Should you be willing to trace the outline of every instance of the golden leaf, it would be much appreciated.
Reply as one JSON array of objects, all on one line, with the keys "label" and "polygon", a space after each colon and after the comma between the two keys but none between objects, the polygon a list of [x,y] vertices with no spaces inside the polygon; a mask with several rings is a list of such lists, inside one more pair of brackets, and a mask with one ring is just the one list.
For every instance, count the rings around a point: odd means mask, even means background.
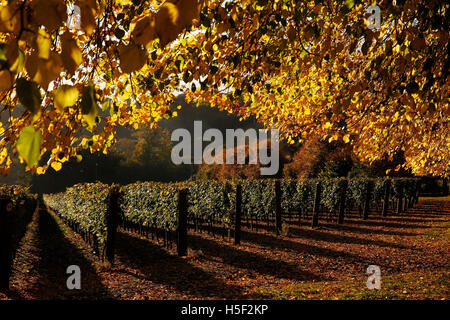
[{"label": "golden leaf", "polygon": [[181,28],[184,28],[189,25],[193,24],[193,21],[196,20],[198,21],[200,17],[200,9],[201,7],[198,0],[180,0],[176,3],[178,10],[178,12],[182,14],[180,14],[178,23],[180,24]]},{"label": "golden leaf", "polygon": [[117,3],[123,6],[127,5],[131,5],[133,4],[131,0],[116,0]]},{"label": "golden leaf", "polygon": [[72,106],[76,103],[79,96],[79,92],[78,89],[72,86],[68,85],[63,85],[59,86],[55,93],[54,100],[54,105],[56,109],[60,112],[63,112],[66,107]]},{"label": "golden leaf", "polygon": [[80,12],[81,18],[81,26],[88,35],[91,35],[94,30],[96,26],[96,18],[97,4],[96,0],[78,0],[75,4],[80,8],[81,14]]},{"label": "golden leaf", "polygon": [[62,26],[67,19],[67,8],[64,1],[56,0],[40,0],[33,2],[33,18],[35,23],[45,26],[50,32]]},{"label": "golden leaf", "polygon": [[13,77],[9,70],[1,70],[0,73],[0,91],[4,91],[8,90],[12,87],[13,83]]},{"label": "golden leaf", "polygon": [[57,161],[53,161],[51,164],[51,167],[56,171],[60,171],[62,167],[62,163]]},{"label": "golden leaf", "polygon": [[26,64],[26,68],[32,80],[39,84],[44,90],[47,90],[49,83],[57,78],[62,70],[62,63],[60,55],[54,52],[51,52],[48,60],[40,59],[36,53],[34,53],[27,59]]},{"label": "golden leaf", "polygon": [[25,60],[25,56],[24,52],[20,49],[15,41],[11,41],[8,43],[8,47],[6,55],[8,62],[9,66],[9,70],[14,73],[22,72],[20,71],[22,70]]},{"label": "golden leaf", "polygon": [[119,53],[120,57],[120,67],[124,73],[130,73],[136,71],[140,69],[146,64],[147,58],[146,51],[142,49],[137,45],[132,44],[122,48]]},{"label": "golden leaf", "polygon": [[181,24],[179,20],[179,13],[178,8],[175,4],[168,2],[164,3],[156,14],[155,18],[156,28],[156,32],[158,36],[163,47],[169,43],[177,38],[179,34],[182,30]]},{"label": "golden leaf", "polygon": [[18,2],[14,2],[6,6],[2,7],[0,10],[0,32],[12,32],[16,34],[20,32],[21,25],[20,18],[20,11],[18,7]]},{"label": "golden leaf", "polygon": [[95,88],[93,84],[89,83],[83,90],[81,101],[81,106],[83,118],[87,123],[90,129],[92,129],[96,123],[96,119],[98,115],[98,107],[96,97]]},{"label": "golden leaf", "polygon": [[62,50],[61,57],[64,69],[68,72],[69,75],[73,75],[83,61],[82,52],[78,46],[76,41],[71,36],[69,32],[66,32],[62,37]]},{"label": "golden leaf", "polygon": [[49,59],[51,44],[51,40],[49,34],[43,29],[39,29],[35,39],[35,49],[36,49],[38,53],[38,57],[42,59]]},{"label": "golden leaf", "polygon": [[155,20],[153,16],[147,16],[143,17],[139,19],[131,25],[131,35],[135,43],[140,44],[148,48],[154,39],[157,37],[155,27]]},{"label": "golden leaf", "polygon": [[30,167],[33,167],[37,165],[40,158],[40,154],[42,142],[42,136],[39,131],[35,131],[31,125],[27,127],[23,128],[21,132],[17,141],[17,150]]}]

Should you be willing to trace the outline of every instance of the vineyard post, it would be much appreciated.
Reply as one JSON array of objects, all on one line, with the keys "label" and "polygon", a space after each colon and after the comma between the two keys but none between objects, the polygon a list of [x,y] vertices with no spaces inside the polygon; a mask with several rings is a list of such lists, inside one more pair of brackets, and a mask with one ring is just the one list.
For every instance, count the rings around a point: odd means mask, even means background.
[{"label": "vineyard post", "polygon": [[389,179],[388,178],[385,182],[385,188],[382,212],[382,216],[385,217],[387,216],[388,207],[390,194],[391,184],[391,180]]},{"label": "vineyard post", "polygon": [[419,200],[420,190],[421,185],[421,181],[419,178],[416,182],[415,192],[414,197],[414,204],[417,204]]},{"label": "vineyard post", "polygon": [[11,215],[7,208],[10,203],[10,199],[6,198],[0,198],[0,291],[4,292],[9,289],[9,280],[11,269],[11,252],[12,248],[11,233]]},{"label": "vineyard post", "polygon": [[276,225],[276,235],[278,236],[281,234],[282,230],[282,226],[281,207],[281,189],[280,180],[276,180],[275,183],[275,201]]},{"label": "vineyard post", "polygon": [[110,199],[107,214],[106,220],[107,226],[106,253],[106,257],[109,262],[112,263],[114,262],[115,249],[115,245],[118,222],[120,214],[120,200],[121,196],[120,191],[120,185],[112,185],[110,192]]},{"label": "vineyard post", "polygon": [[398,194],[397,207],[396,214],[400,214],[402,212],[402,208],[403,192],[403,185],[401,184],[400,183],[399,188]]},{"label": "vineyard post", "polygon": [[442,177],[442,196],[448,196],[449,194],[448,179],[444,177],[443,179]]},{"label": "vineyard post", "polygon": [[414,206],[414,196],[411,196],[408,201],[408,208],[413,208]]},{"label": "vineyard post", "polygon": [[413,194],[409,196],[408,201],[408,208],[413,208],[415,203],[414,200],[415,202],[415,190],[414,188]]},{"label": "vineyard post", "polygon": [[422,179],[418,180],[420,181],[417,181],[416,197],[416,203],[419,203],[420,191],[420,190],[422,186]]},{"label": "vineyard post", "polygon": [[235,227],[234,238],[234,242],[235,246],[240,244],[241,236],[241,220],[242,192],[242,187],[239,183],[236,186],[236,194],[235,215]]},{"label": "vineyard post", "polygon": [[348,180],[346,179],[342,181],[342,183],[340,192],[339,209],[338,224],[343,224],[344,222],[345,206],[346,196],[348,185]]},{"label": "vineyard post", "polygon": [[312,227],[314,227],[318,226],[319,213],[320,207],[321,196],[322,190],[321,182],[318,182],[316,186],[315,194],[313,211],[312,222]]},{"label": "vineyard post", "polygon": [[188,225],[187,221],[188,209],[188,189],[182,189],[178,191],[178,216],[177,239],[177,250],[178,256],[187,256],[187,229]]},{"label": "vineyard post", "polygon": [[370,203],[371,195],[371,190],[372,185],[370,180],[368,181],[367,181],[365,193],[365,199],[363,211],[363,220],[367,220],[368,219]]}]

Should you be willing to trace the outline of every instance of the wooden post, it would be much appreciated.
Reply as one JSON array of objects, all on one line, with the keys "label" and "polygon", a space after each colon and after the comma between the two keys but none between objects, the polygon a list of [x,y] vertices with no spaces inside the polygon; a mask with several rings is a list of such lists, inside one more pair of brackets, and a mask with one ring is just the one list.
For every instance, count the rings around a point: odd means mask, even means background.
[{"label": "wooden post", "polygon": [[391,184],[391,180],[389,179],[388,178],[385,182],[385,190],[383,203],[382,216],[386,217],[388,208],[390,194]]},{"label": "wooden post", "polygon": [[120,197],[121,199],[120,186],[118,185],[112,185],[110,192],[110,198],[108,210],[106,218],[107,228],[107,232],[106,247],[105,249],[106,253],[106,257],[109,262],[112,263],[114,262],[115,249],[115,245],[117,229],[120,215]]},{"label": "wooden post", "polygon": [[280,235],[282,231],[282,227],[281,200],[281,188],[280,181],[276,179],[275,184],[275,203],[276,223],[276,235],[278,236]]},{"label": "wooden post", "polygon": [[400,185],[399,189],[399,193],[397,203],[397,208],[396,213],[399,214],[402,212],[403,196],[403,185]]},{"label": "wooden post", "polygon": [[12,249],[11,220],[11,212],[8,211],[8,204],[11,204],[10,199],[6,198],[0,198],[0,292],[5,292],[9,290],[9,279],[11,271],[12,257]]},{"label": "wooden post", "polygon": [[316,186],[315,196],[314,203],[312,221],[312,227],[314,227],[318,226],[319,213],[320,207],[321,196],[322,190],[321,182],[318,182]]},{"label": "wooden post", "polygon": [[178,256],[187,256],[187,230],[188,222],[187,224],[188,206],[188,198],[187,200],[188,193],[188,189],[181,189],[178,193],[178,215],[177,238],[177,250]]},{"label": "wooden post", "polygon": [[414,199],[414,204],[418,204],[419,200],[420,191],[421,185],[421,179],[419,179],[418,181],[417,179],[415,192]]},{"label": "wooden post", "polygon": [[371,193],[372,185],[370,179],[368,182],[367,180],[365,195],[365,199],[363,211],[363,220],[367,220],[368,218],[370,205]]},{"label": "wooden post", "polygon": [[241,213],[242,199],[242,187],[239,183],[236,187],[236,194],[235,215],[235,227],[234,238],[234,242],[235,246],[240,244],[241,236],[241,217],[242,211]]},{"label": "wooden post", "polygon": [[442,177],[442,196],[448,196],[449,194],[448,179],[444,177],[443,179]]},{"label": "wooden post", "polygon": [[345,208],[346,202],[345,204],[346,198],[346,194],[348,186],[348,180],[346,179],[342,181],[342,183],[340,192],[339,209],[338,224],[343,224],[344,222]]}]

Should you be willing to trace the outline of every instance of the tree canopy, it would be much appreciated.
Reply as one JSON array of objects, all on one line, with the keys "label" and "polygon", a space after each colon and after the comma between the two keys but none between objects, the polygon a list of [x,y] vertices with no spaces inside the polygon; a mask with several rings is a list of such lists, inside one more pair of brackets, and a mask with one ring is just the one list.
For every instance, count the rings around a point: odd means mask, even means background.
[{"label": "tree canopy", "polygon": [[358,157],[369,162],[393,156],[400,150],[405,156],[404,166],[417,174],[449,175],[449,24],[449,5],[446,1],[428,0],[377,1],[382,19],[378,29],[368,28],[367,21],[373,13],[367,12],[368,3],[359,1],[234,0],[170,0],[166,1],[124,0],[2,0],[0,10],[0,116],[9,119],[0,125],[0,174],[7,175],[17,153],[33,172],[44,173],[50,166],[56,170],[82,149],[108,152],[114,143],[116,126],[155,126],[159,120],[177,115],[169,106],[177,94],[185,93],[189,101],[204,102],[246,118],[253,115],[267,127],[277,127],[284,138],[292,142],[316,134],[329,141],[341,140],[351,144]]}]

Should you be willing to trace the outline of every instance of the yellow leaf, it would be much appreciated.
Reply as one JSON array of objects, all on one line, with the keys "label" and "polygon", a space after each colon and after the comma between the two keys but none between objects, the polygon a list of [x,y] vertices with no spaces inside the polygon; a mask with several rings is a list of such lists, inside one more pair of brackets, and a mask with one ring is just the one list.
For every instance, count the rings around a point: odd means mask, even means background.
[{"label": "yellow leaf", "polygon": [[81,18],[81,26],[87,34],[87,35],[91,35],[94,30],[96,26],[96,18],[97,4],[96,0],[78,0],[75,4],[80,8],[81,14],[80,12]]},{"label": "yellow leaf", "polygon": [[21,25],[20,18],[20,11],[18,7],[19,2],[13,2],[7,6],[2,7],[0,10],[0,32],[12,32],[16,34],[20,32]]},{"label": "yellow leaf", "polygon": [[350,141],[350,136],[351,135],[348,134],[344,135],[343,140],[345,143],[349,143]]},{"label": "yellow leaf", "polygon": [[40,175],[45,174],[46,170],[44,167],[37,167],[36,172],[39,176]]},{"label": "yellow leaf", "polygon": [[8,90],[12,87],[13,83],[13,77],[9,70],[1,70],[0,73],[0,91],[4,91]]},{"label": "yellow leaf", "polygon": [[42,142],[42,136],[39,131],[35,131],[33,127],[29,126],[22,129],[22,130],[17,141],[17,150],[30,167],[33,167],[37,165],[40,158],[40,150]]},{"label": "yellow leaf", "polygon": [[304,107],[304,111],[305,115],[310,115],[311,114],[311,110],[307,107]]},{"label": "yellow leaf", "polygon": [[359,101],[359,96],[356,95],[351,98],[351,102],[355,104]]},{"label": "yellow leaf", "polygon": [[337,141],[338,140],[338,136],[339,135],[335,134],[329,138],[328,142],[331,143],[333,141]]},{"label": "yellow leaf", "polygon": [[119,53],[120,57],[120,67],[124,73],[130,73],[134,71],[140,70],[146,63],[147,59],[146,51],[142,49],[137,45],[132,44],[122,48]]},{"label": "yellow leaf", "polygon": [[179,27],[184,28],[189,25],[193,24],[194,19],[195,20],[199,21],[200,9],[201,7],[198,0],[179,0],[177,3],[178,12],[181,13],[179,19],[179,23],[182,25]]},{"label": "yellow leaf", "polygon": [[11,41],[8,43],[8,47],[6,55],[8,62],[9,66],[9,70],[14,73],[18,73],[21,72],[25,61],[25,55],[23,51],[19,48],[16,41]]},{"label": "yellow leaf", "polygon": [[57,171],[61,170],[62,166],[62,164],[60,162],[54,161],[51,163],[51,167],[56,171]]},{"label": "yellow leaf", "polygon": [[127,5],[131,5],[133,4],[131,0],[116,0],[117,3],[123,6]]},{"label": "yellow leaf", "polygon": [[220,34],[227,31],[230,27],[229,23],[225,21],[226,22],[223,22],[219,24],[218,24],[217,28],[217,32]]},{"label": "yellow leaf", "polygon": [[160,40],[161,45],[163,47],[170,42],[176,39],[182,30],[183,28],[179,20],[179,14],[178,7],[174,4],[169,2],[165,2],[161,7],[156,14],[155,18],[156,28],[156,32]]},{"label": "yellow leaf", "polygon": [[56,90],[54,98],[54,105],[56,109],[60,112],[63,112],[66,107],[72,106],[76,103],[79,96],[79,92],[78,89],[72,86],[68,85],[62,85]]},{"label": "yellow leaf", "polygon": [[66,71],[71,75],[73,75],[83,60],[82,55],[82,51],[78,46],[76,42],[72,37],[68,31],[62,37],[62,50],[61,57],[63,65]]},{"label": "yellow leaf", "polygon": [[405,116],[408,121],[411,121],[413,119],[413,115],[410,113],[406,113]]},{"label": "yellow leaf", "polygon": [[[0,152],[0,164],[2,164],[6,158],[8,153],[8,149],[5,147],[3,147]],[[1,134],[1,130],[0,132]]]},{"label": "yellow leaf", "polygon": [[157,37],[155,27],[155,20],[153,15],[148,15],[139,19],[131,25],[130,29],[132,30],[131,35],[135,43],[143,45],[147,48],[149,48],[154,39]]},{"label": "yellow leaf", "polygon": [[67,19],[67,8],[64,1],[56,0],[40,0],[33,2],[33,18],[35,23],[45,26],[50,32],[62,26]]},{"label": "yellow leaf", "polygon": [[91,130],[95,124],[98,113],[98,109],[94,85],[91,83],[84,88],[81,101],[82,114],[84,119],[87,123]]},{"label": "yellow leaf", "polygon": [[26,64],[26,68],[32,80],[39,84],[46,91],[49,83],[57,78],[60,74],[62,70],[62,63],[60,55],[54,52],[51,52],[48,60],[40,59],[35,52],[27,59]]},{"label": "yellow leaf", "polygon": [[38,57],[45,60],[49,59],[51,44],[51,40],[49,34],[43,29],[39,29],[35,41],[35,47],[38,53]]},{"label": "yellow leaf", "polygon": [[399,117],[400,115],[398,111],[394,114],[393,119],[393,121],[396,121]]},{"label": "yellow leaf", "polygon": [[330,122],[326,122],[324,126],[324,129],[327,129],[332,127],[333,126]]}]

